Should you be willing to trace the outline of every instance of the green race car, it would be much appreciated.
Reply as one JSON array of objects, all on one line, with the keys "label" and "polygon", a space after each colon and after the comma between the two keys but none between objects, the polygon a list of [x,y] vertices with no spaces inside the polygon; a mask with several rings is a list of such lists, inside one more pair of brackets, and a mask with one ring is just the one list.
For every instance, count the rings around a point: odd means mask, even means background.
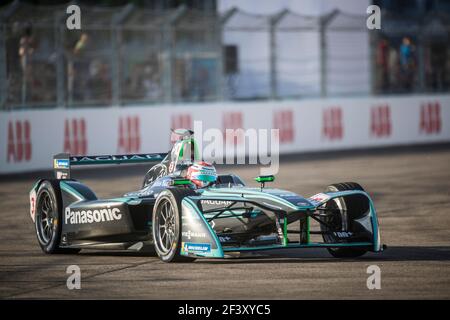
[{"label": "green race car", "polygon": [[[260,176],[255,178],[261,187],[247,187],[239,177],[233,174],[218,175],[216,180],[205,187],[199,188],[186,177],[186,171],[192,163],[200,158],[191,130],[177,130],[176,134],[180,136],[169,153],[159,154],[112,155],[92,156],[72,156],[63,153],[54,156],[55,179],[39,179],[30,191],[30,214],[35,226],[38,242],[45,253],[76,253],[83,249],[141,250],[151,247],[164,262],[191,261],[197,258],[224,258],[238,252],[294,248],[326,248],[335,257],[358,257],[369,251],[380,252],[385,247],[381,244],[376,212],[372,200],[358,183],[339,183],[328,186],[324,192],[306,198],[289,191],[266,187],[275,180],[274,176]],[[100,199],[85,185],[71,178],[71,166],[140,162],[159,162],[146,173],[141,189],[113,199]],[[313,222],[318,228],[312,228]]]}]

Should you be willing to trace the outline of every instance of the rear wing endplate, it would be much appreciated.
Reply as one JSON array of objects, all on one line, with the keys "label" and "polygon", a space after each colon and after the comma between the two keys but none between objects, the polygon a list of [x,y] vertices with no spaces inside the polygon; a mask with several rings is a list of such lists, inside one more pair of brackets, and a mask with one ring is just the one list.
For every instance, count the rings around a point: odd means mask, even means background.
[{"label": "rear wing endplate", "polygon": [[53,156],[53,168],[57,179],[70,179],[70,170],[72,166],[111,164],[123,164],[138,163],[161,162],[167,155],[167,153],[138,154],[112,155],[101,155],[79,156],[72,156],[67,153],[61,153]]}]

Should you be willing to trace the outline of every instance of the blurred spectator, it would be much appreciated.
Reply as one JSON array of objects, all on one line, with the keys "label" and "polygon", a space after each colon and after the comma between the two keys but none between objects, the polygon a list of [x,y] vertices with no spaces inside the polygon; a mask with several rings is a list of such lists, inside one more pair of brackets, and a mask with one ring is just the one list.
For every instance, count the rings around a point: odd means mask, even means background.
[{"label": "blurred spectator", "polygon": [[393,47],[391,46],[389,49],[388,62],[388,66],[389,74],[388,78],[390,91],[394,91],[397,90],[398,79],[399,73],[399,58],[397,50]]},{"label": "blurred spectator", "polygon": [[20,58],[19,53],[21,34],[21,28],[20,23],[16,21],[12,24],[11,32],[6,41],[6,72],[8,92],[7,101],[15,104],[20,102],[20,94],[22,78],[22,72]]},{"label": "blurred spectator", "polygon": [[159,101],[162,97],[161,77],[158,59],[156,55],[150,55],[145,61],[131,65],[131,70],[125,82],[126,85],[124,95],[125,99],[150,101],[154,102]]},{"label": "blurred spectator", "polygon": [[89,77],[87,82],[88,94],[88,98],[89,102],[105,104],[111,102],[111,85],[109,69],[107,64],[98,59],[95,59],[90,63],[89,68]]},{"label": "blurred spectator", "polygon": [[186,100],[193,101],[205,101],[211,98],[214,93],[215,83],[216,79],[213,77],[213,73],[216,69],[215,60],[208,58],[194,58],[190,59],[185,59],[182,70],[180,67],[180,78],[181,82],[180,84],[184,91],[180,91],[183,93],[181,97]]},{"label": "blurred spectator", "polygon": [[80,54],[81,50],[82,52],[86,46],[88,40],[88,36],[86,33],[82,33],[79,40],[77,42],[74,48],[74,54],[76,55]]},{"label": "blurred spectator", "polygon": [[139,64],[136,64],[132,65],[131,70],[125,82],[125,87],[124,98],[127,99],[134,100],[139,98],[138,89],[139,91],[139,82],[141,66]]},{"label": "blurred spectator", "polygon": [[445,44],[439,43],[432,43],[429,47],[427,63],[427,87],[435,91],[443,91],[447,87],[446,80],[446,71],[447,49]]},{"label": "blurred spectator", "polygon": [[161,90],[158,79],[158,73],[154,72],[153,68],[151,64],[147,64],[144,69],[144,72],[142,81],[142,85],[145,93],[144,95],[146,99],[147,100],[154,101],[158,100],[161,96]]},{"label": "blurred spectator", "polygon": [[194,83],[194,91],[198,102],[199,101],[205,101],[210,93],[209,91],[210,81],[209,71],[206,67],[202,66],[195,71],[197,71],[197,75],[195,77],[196,81]]},{"label": "blurred spectator", "polygon": [[69,104],[72,104],[74,100],[84,100],[85,96],[86,86],[86,81],[87,67],[88,63],[84,61],[84,55],[89,39],[87,33],[83,32],[73,46],[69,47],[69,51],[67,54],[67,79],[68,77],[67,83]]},{"label": "blurred spectator", "polygon": [[378,42],[377,51],[377,69],[378,89],[384,92],[388,89],[389,85],[389,79],[388,77],[389,73],[388,56],[389,48],[389,44],[386,39],[382,39],[382,40]]},{"label": "blurred spectator", "polygon": [[411,90],[414,82],[414,73],[415,67],[414,52],[414,48],[411,43],[411,41],[408,37],[404,37],[400,46],[400,67],[401,77],[402,89]]},{"label": "blurred spectator", "polygon": [[23,29],[23,33],[20,39],[19,54],[20,58],[20,62],[22,74],[22,88],[21,92],[22,100],[22,104],[25,104],[28,99],[30,86],[32,79],[33,74],[32,69],[31,58],[35,50],[36,44],[33,35],[32,25],[27,22]]},{"label": "blurred spectator", "polygon": [[35,63],[33,67],[33,73],[39,76],[33,77],[32,86],[33,90],[32,94],[30,98],[33,103],[39,103],[50,104],[56,102],[56,79],[55,68],[54,64],[47,62],[42,61],[38,63]]}]

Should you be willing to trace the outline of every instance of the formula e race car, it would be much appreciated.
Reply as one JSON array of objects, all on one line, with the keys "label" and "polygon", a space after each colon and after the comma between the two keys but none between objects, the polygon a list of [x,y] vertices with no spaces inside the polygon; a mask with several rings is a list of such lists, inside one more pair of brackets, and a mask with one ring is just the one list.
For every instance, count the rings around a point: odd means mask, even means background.
[{"label": "formula e race car", "polygon": [[[292,192],[265,187],[274,180],[274,176],[259,176],[254,179],[261,184],[258,188],[246,187],[244,182],[235,174],[223,174],[207,187],[199,188],[186,178],[186,170],[193,161],[200,159],[198,147],[190,130],[179,129],[173,132],[179,137],[170,152],[162,154],[105,155],[97,156],[71,156],[67,154],[54,155],[53,165],[56,178],[38,180],[30,191],[30,213],[35,226],[38,241],[44,253],[76,253],[83,249],[141,250],[146,247],[153,249],[164,262],[191,261],[197,258],[222,258],[249,251],[294,248],[327,248],[333,257],[358,257],[369,251],[382,252],[376,212],[372,200],[358,183],[339,183],[328,186],[324,192],[305,198]],[[113,199],[100,199],[85,185],[71,178],[71,166],[84,165],[134,163],[140,162],[159,162],[146,173],[141,189]],[[311,221],[320,226],[316,232],[310,228]],[[313,237],[319,237],[319,241],[312,241]],[[295,226],[295,230],[289,229],[288,225]]]}]

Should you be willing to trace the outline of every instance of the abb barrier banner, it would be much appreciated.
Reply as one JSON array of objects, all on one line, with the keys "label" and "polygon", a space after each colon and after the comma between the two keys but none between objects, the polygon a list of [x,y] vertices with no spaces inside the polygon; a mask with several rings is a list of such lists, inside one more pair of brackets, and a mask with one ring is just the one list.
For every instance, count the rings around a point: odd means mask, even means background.
[{"label": "abb barrier banner", "polygon": [[386,146],[446,142],[450,142],[450,95],[418,95],[405,97],[341,98],[291,101],[245,102],[228,102],[174,106],[129,107],[119,108],[34,110],[5,112],[0,113],[0,174],[51,169],[53,155],[64,151],[74,155],[166,152],[171,146],[170,128],[193,128],[195,121],[201,121],[203,129],[215,128],[221,130],[226,144],[239,146],[246,142],[242,133],[227,134],[226,129],[277,129],[281,154]]}]

